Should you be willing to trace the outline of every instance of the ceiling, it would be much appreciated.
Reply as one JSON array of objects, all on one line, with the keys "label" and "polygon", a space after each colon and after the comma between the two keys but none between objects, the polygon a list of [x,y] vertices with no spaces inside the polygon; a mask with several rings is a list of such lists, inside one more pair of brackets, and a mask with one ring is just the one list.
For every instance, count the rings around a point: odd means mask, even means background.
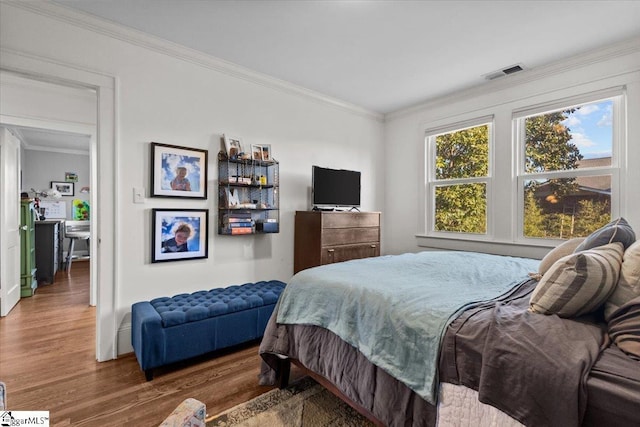
[{"label": "ceiling", "polygon": [[515,64],[531,69],[620,41],[640,36],[640,1],[213,1],[191,0],[55,0],[55,2],[205,53],[226,61],[378,113],[389,113],[448,94],[486,83],[485,75]]},{"label": "ceiling", "polygon": [[43,129],[21,126],[8,126],[14,133],[18,134],[19,138],[24,143],[24,148],[28,150],[45,151],[50,151],[73,154],[89,154],[90,146],[90,136],[71,132]]}]

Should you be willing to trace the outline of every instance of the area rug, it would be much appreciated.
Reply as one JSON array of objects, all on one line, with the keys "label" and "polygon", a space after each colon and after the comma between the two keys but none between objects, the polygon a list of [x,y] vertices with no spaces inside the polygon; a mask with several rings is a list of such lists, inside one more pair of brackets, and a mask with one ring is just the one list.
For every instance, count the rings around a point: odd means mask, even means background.
[{"label": "area rug", "polygon": [[304,377],[283,390],[275,389],[206,420],[206,427],[259,427],[304,427],[373,426],[370,422],[356,411],[309,377]]}]

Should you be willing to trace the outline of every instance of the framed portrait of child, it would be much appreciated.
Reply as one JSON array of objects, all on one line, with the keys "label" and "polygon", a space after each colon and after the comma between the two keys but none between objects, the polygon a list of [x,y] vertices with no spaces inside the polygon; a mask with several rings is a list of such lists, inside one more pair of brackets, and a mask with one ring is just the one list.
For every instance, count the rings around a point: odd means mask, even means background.
[{"label": "framed portrait of child", "polygon": [[151,197],[177,197],[203,199],[207,199],[207,169],[208,151],[206,150],[151,142]]},{"label": "framed portrait of child", "polygon": [[152,240],[151,259],[152,263],[193,259],[208,258],[208,209],[152,209]]}]

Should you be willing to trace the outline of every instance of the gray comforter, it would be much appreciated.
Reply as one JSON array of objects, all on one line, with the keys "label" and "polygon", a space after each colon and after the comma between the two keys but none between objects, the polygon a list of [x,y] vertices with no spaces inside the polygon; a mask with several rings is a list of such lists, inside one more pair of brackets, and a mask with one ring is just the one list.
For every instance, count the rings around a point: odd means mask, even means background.
[{"label": "gray comforter", "polygon": [[446,335],[441,352],[440,371],[442,381],[464,385],[479,391],[479,401],[493,405],[528,426],[581,426],[587,403],[587,378],[600,353],[608,343],[607,335],[602,323],[597,322],[595,316],[585,316],[575,319],[563,319],[555,315],[549,316],[527,312],[530,294],[536,286],[536,281],[527,281],[506,299],[495,301],[465,312],[452,323]]},{"label": "gray comforter", "polygon": [[[527,312],[529,297],[537,282],[529,281],[516,288],[512,293],[464,312],[448,327],[442,344],[439,368],[440,380],[469,387],[479,391],[480,400],[496,407],[528,426],[577,426],[581,424],[586,408],[586,379],[600,352],[607,343],[605,330],[589,316],[578,319],[564,319]],[[273,372],[269,369],[279,366],[278,354],[299,360],[303,365],[327,378],[352,400],[370,412],[387,426],[434,426],[436,418],[436,409],[402,383],[369,361],[358,351],[328,330],[314,326],[302,325],[278,325],[275,321],[277,309],[268,324],[260,349],[264,361],[261,382],[273,381]]]}]

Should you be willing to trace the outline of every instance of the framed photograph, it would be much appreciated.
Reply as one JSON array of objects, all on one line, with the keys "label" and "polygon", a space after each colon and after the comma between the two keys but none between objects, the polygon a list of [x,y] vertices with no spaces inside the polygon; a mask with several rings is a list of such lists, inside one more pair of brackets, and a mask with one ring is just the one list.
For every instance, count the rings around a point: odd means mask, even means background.
[{"label": "framed photograph", "polygon": [[263,159],[262,155],[263,157],[262,145],[251,145],[251,151],[252,155],[251,156],[252,160],[258,160],[262,161]]},{"label": "framed photograph", "polygon": [[208,258],[208,209],[152,209],[152,238],[151,259],[152,263]]},{"label": "framed photograph", "polygon": [[207,171],[208,151],[200,149],[163,144],[152,142],[151,147],[151,197],[173,197],[207,199]]},{"label": "framed photograph", "polygon": [[68,182],[78,182],[78,177],[76,173],[72,172],[65,172],[65,181]]},{"label": "framed photograph", "polygon": [[269,161],[269,162],[273,160],[271,151],[271,147],[270,144],[266,144],[265,146],[264,144],[260,147],[262,147],[262,160],[265,161]]},{"label": "framed photograph", "polygon": [[51,188],[56,190],[63,196],[73,196],[75,195],[74,188],[74,184],[75,183],[71,182],[51,181]]},{"label": "framed photograph", "polygon": [[226,152],[230,159],[235,159],[239,158],[240,154],[244,152],[242,147],[242,143],[240,138],[224,134],[224,139]]}]

